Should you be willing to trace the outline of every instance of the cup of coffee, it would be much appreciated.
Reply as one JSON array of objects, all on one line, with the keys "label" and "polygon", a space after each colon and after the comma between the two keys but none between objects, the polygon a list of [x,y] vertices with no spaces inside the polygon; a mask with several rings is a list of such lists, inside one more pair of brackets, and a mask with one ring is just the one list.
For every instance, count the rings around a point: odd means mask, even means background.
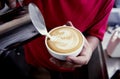
[{"label": "cup of coffee", "polygon": [[49,31],[49,33],[51,37],[52,38],[46,37],[45,40],[45,44],[47,48],[49,53],[54,57],[60,60],[66,60],[66,57],[69,56],[75,56],[79,55],[83,47],[84,43],[84,37],[80,31],[74,27],[73,26],[69,26],[63,25],[65,26],[60,26],[52,29],[52,30]]}]

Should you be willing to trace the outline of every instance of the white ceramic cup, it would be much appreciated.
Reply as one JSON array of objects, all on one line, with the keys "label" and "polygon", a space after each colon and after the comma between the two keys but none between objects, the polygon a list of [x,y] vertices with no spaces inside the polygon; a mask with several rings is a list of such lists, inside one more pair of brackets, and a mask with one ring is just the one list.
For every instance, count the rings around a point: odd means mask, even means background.
[{"label": "white ceramic cup", "polygon": [[[66,60],[66,57],[69,56],[75,56],[79,55],[83,47],[84,43],[84,36],[83,35],[79,30],[72,26],[61,26],[54,28],[52,30],[51,29],[49,33],[52,37],[51,32],[53,31],[60,28],[67,27],[68,30],[70,28],[75,30],[75,32],[76,30],[79,35],[80,38],[82,38],[77,41],[80,42],[80,47],[78,44],[78,48],[73,51],[65,53],[61,53],[59,50],[59,52],[54,50],[49,47],[48,42],[47,42],[49,38],[47,36],[45,39],[45,44],[47,48],[49,53],[54,57],[60,60]],[[67,43],[68,44],[72,44],[73,45],[66,46],[64,46],[62,47],[65,52],[66,50],[66,48],[64,47],[70,47],[68,46],[75,48],[72,46],[74,46],[74,42],[73,44],[71,43]],[[74,38],[78,38],[76,35],[73,36],[75,36],[77,37],[75,37],[71,39],[70,40],[74,39]],[[71,34],[73,33],[69,34],[67,35],[73,35]],[[65,32],[63,33],[67,33],[69,32]],[[63,42],[64,44],[64,40],[63,38]],[[64,34],[63,34],[64,36],[66,35]],[[69,39],[67,39],[68,41],[69,41]],[[56,40],[51,40],[54,41]],[[67,42],[66,40],[65,44],[66,42]],[[75,45],[77,45],[76,43]],[[54,35],[53,34],[53,36],[54,36]],[[61,40],[62,40],[62,39],[61,38]],[[75,40],[75,41],[76,41],[77,40]],[[64,48],[65,48],[65,49],[64,50]]]}]

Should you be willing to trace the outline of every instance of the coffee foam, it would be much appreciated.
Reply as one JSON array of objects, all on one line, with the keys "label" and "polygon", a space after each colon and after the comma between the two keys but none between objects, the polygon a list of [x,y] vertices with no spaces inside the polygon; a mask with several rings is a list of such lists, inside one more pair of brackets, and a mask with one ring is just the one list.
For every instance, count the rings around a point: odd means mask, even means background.
[{"label": "coffee foam", "polygon": [[48,41],[47,42],[49,47],[53,50],[57,52],[63,53],[67,53],[72,52],[76,50],[81,47],[81,45],[83,41],[83,39],[81,33],[73,27],[69,26],[60,26],[62,27],[57,27],[59,28],[53,29],[51,32],[50,30],[50,35],[51,35],[53,39],[54,37],[54,40],[48,39]]}]

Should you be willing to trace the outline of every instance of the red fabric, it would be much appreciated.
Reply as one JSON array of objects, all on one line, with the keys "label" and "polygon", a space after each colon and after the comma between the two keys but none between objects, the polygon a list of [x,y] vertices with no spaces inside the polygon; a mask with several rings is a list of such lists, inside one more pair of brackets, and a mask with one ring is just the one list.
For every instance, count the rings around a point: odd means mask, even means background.
[{"label": "red fabric", "polygon": [[[32,1],[33,2],[37,5],[42,12],[42,13],[44,17],[45,21],[48,31],[53,28],[57,26],[63,25],[64,24],[68,21],[71,21],[75,27],[79,29],[82,32],[87,34],[85,35],[92,35],[97,37],[101,40],[103,39],[104,33],[106,29],[107,24],[107,20],[110,12],[113,5],[113,0],[91,0],[93,1],[85,0],[27,0],[26,3],[27,4]],[[41,66],[51,69],[63,71],[68,71],[73,69],[63,69],[58,67],[49,61],[49,59],[51,56],[49,55],[47,50],[45,46],[44,39],[45,39],[44,36],[40,36],[42,37],[37,38],[34,40],[30,42],[24,46],[25,48],[25,53],[26,59],[28,63],[38,67]]]}]

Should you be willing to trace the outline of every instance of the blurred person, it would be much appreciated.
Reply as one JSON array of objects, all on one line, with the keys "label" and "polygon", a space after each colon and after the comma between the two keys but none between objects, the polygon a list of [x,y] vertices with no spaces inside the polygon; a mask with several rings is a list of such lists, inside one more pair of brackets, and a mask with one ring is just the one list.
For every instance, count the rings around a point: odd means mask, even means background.
[{"label": "blurred person", "polygon": [[[63,25],[67,22],[70,25],[72,25],[78,29],[84,34],[85,38],[85,43],[81,53],[76,57],[71,57],[73,56],[67,57],[65,62],[61,61],[58,60],[52,57],[51,56],[48,52],[43,41],[45,40],[45,36],[41,36],[35,39],[24,45],[25,58],[26,58],[27,63],[31,65],[36,68],[43,67],[51,71],[62,72],[72,72],[76,69],[75,68],[83,66],[88,64],[89,61],[94,50],[97,46],[100,43],[98,42],[103,40],[103,37],[106,30],[108,19],[109,15],[114,3],[114,0],[94,0],[90,1],[86,0],[24,0],[23,3],[23,5],[27,5],[32,2],[33,3],[35,3],[41,11],[45,20],[45,23],[48,31],[58,26]],[[5,0],[7,1],[7,5],[11,7],[9,8],[14,8],[17,6],[16,1],[17,0]],[[0,8],[2,9],[4,6],[5,1],[1,1]],[[72,21],[70,22],[67,21]]]}]

